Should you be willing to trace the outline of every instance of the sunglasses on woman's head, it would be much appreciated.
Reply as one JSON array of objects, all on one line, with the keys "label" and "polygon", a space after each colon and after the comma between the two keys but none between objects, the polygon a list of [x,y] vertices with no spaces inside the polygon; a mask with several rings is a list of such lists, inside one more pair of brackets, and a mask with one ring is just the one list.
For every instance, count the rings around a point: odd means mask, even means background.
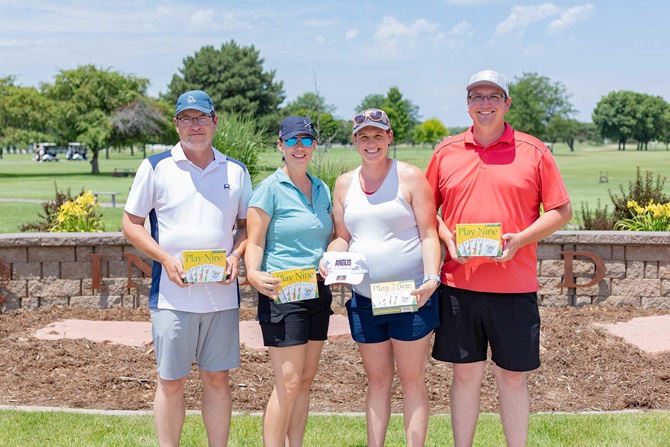
[{"label": "sunglasses on woman's head", "polygon": [[314,143],[314,138],[308,136],[304,136],[302,137],[292,137],[285,140],[284,139],[284,143],[288,146],[291,147],[295,146],[299,140],[303,146],[306,147],[311,147]]},{"label": "sunglasses on woman's head", "polygon": [[353,121],[354,125],[360,125],[368,121],[379,122],[386,125],[390,127],[390,123],[388,118],[385,112],[379,109],[371,109],[360,113],[353,117]]}]

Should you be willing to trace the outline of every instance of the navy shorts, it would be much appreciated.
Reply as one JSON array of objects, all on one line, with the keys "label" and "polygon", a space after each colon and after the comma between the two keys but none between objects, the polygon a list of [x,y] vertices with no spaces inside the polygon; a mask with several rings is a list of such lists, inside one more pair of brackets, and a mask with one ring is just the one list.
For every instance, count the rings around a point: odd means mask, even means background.
[{"label": "navy shorts", "polygon": [[455,363],[471,363],[487,360],[487,346],[491,346],[492,360],[499,367],[509,371],[524,372],[540,367],[539,343],[540,339],[540,318],[536,292],[513,294],[478,292],[454,288],[443,284],[438,288],[440,303],[440,327],[436,332],[432,355],[437,360]]},{"label": "navy shorts", "polygon": [[438,298],[437,291],[428,299],[428,301],[415,312],[408,312],[373,316],[372,311],[372,304],[371,299],[352,291],[352,298],[346,302],[349,322],[352,338],[358,343],[378,343],[393,339],[404,341],[413,341],[423,338],[439,326]]},{"label": "navy shorts", "polygon": [[317,283],[319,298],[289,303],[278,303],[264,294],[258,293],[258,310],[257,319],[260,324],[265,346],[280,347],[294,346],[305,344],[310,340],[319,341],[327,340],[330,317],[333,313],[331,309],[332,294],[329,286],[325,286],[322,280]]}]

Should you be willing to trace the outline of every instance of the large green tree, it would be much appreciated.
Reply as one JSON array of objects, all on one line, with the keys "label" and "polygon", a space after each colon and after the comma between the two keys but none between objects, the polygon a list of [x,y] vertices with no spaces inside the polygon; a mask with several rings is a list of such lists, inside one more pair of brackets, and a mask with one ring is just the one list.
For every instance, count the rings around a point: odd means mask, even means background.
[{"label": "large green tree", "polygon": [[571,152],[573,152],[575,141],[579,134],[582,128],[582,123],[574,119],[570,118],[567,119],[559,115],[552,117],[547,126],[545,140],[552,143],[563,142],[569,146]]},{"label": "large green tree", "polygon": [[391,87],[388,92],[382,108],[386,111],[392,126],[394,137],[394,142],[397,144],[403,142],[409,136],[414,124],[411,117],[412,109],[412,103],[408,100],[404,98],[398,87]]},{"label": "large green tree", "polygon": [[334,118],[333,114],[336,109],[335,106],[326,103],[325,98],[320,94],[312,92],[308,92],[289,102],[282,110],[282,117],[290,115],[296,115],[305,116],[311,119],[314,125],[315,134],[318,144],[328,148],[330,147],[333,141],[337,141],[340,128],[338,121]]},{"label": "large green tree", "polygon": [[390,88],[386,95],[376,94],[367,95],[358,106],[358,112],[370,108],[378,108],[384,110],[387,114],[391,122],[394,136],[394,146],[405,141],[412,136],[413,129],[419,122],[419,108],[409,100],[404,98],[398,87],[395,86]]},{"label": "large green tree", "polygon": [[91,163],[93,174],[99,174],[98,155],[100,150],[109,147],[114,128],[111,117],[120,107],[128,105],[144,95],[150,80],[130,75],[125,75],[108,69],[98,68],[92,65],[84,65],[72,70],[63,70],[55,76],[54,84],[42,84],[43,94],[55,103],[57,119],[54,120],[54,126],[61,142],[77,141],[86,144],[92,151]]},{"label": "large green tree", "polygon": [[581,122],[579,130],[576,137],[577,142],[581,143],[588,142],[597,145],[603,144],[603,138],[600,134],[596,125],[592,122]]},{"label": "large green tree", "polygon": [[211,96],[217,111],[241,113],[261,121],[261,125],[270,125],[277,117],[278,108],[285,98],[282,81],[275,81],[275,70],[263,71],[264,59],[260,58],[259,51],[252,46],[240,46],[232,39],[217,49],[212,46],[204,46],[192,56],[185,57],[178,74],[174,74],[166,92],[162,98],[172,104],[176,103],[177,98],[186,91],[197,89],[204,90]]},{"label": "large green tree", "polygon": [[520,77],[516,78],[509,86],[509,93],[513,101],[509,111],[506,116],[507,120],[514,129],[528,133],[540,139],[547,139],[547,127],[553,118],[557,116],[566,120],[572,117],[576,112],[569,99],[570,95],[565,87],[559,82],[553,82],[547,77],[534,73],[525,73]]},{"label": "large green tree", "polygon": [[661,128],[659,134],[659,141],[665,144],[666,150],[670,150],[670,108],[663,113],[661,120]]},{"label": "large green tree", "polygon": [[449,135],[449,131],[439,119],[435,118],[430,118],[414,128],[414,132],[413,141],[417,143],[427,143],[431,144],[433,148],[442,140]]},{"label": "large green tree", "polygon": [[365,97],[357,107],[357,112],[372,108],[383,109],[386,98],[386,96],[382,94],[370,94]]},{"label": "large green tree", "polygon": [[320,94],[312,92],[307,92],[293,100],[288,102],[286,106],[282,110],[284,115],[294,115],[306,110],[311,112],[326,113],[334,114],[336,109],[335,105],[327,104],[325,98]]},{"label": "large green tree", "polygon": [[618,141],[618,150],[625,150],[625,146],[628,139],[633,137],[636,125],[637,93],[630,91],[614,91],[609,93],[600,100],[592,113],[593,124],[595,124],[603,138],[607,138],[613,141]]},{"label": "large green tree", "polygon": [[[141,144],[144,149],[146,143],[160,143],[173,142],[177,138],[172,117],[174,113],[173,107],[162,101],[145,96],[141,96],[130,102],[119,107],[111,114],[112,134],[110,140],[111,145],[117,147],[130,147],[132,155],[134,144]],[[147,153],[143,148],[145,157]]]},{"label": "large green tree", "polygon": [[28,147],[37,142],[50,141],[55,139],[52,125],[54,116],[54,104],[32,87],[24,87],[16,85],[14,77],[0,78],[0,146],[9,147]]},{"label": "large green tree", "polygon": [[638,93],[635,110],[636,122],[634,129],[634,137],[638,143],[637,150],[647,150],[650,141],[660,138],[662,132],[663,122],[663,115],[670,106],[662,97]]}]

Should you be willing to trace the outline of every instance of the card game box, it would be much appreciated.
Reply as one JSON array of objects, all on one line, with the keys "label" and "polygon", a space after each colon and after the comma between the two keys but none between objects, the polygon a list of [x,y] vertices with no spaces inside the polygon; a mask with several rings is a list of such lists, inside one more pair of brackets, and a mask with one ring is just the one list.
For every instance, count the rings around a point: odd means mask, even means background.
[{"label": "card game box", "polygon": [[404,280],[402,281],[396,281],[371,284],[371,295],[373,315],[380,315],[405,312],[416,312],[418,308],[416,297],[409,293],[416,289],[414,280]]},{"label": "card game box", "polygon": [[186,283],[212,282],[226,281],[226,250],[222,249],[215,249],[213,250],[182,250],[182,261],[184,270],[186,274],[184,281]]},{"label": "card game box", "polygon": [[460,257],[493,257],[502,255],[502,242],[501,238],[502,232],[500,223],[482,223],[478,224],[456,224],[456,240],[458,255]]},{"label": "card game box", "polygon": [[316,269],[312,267],[300,268],[271,272],[272,276],[281,280],[281,285],[278,289],[277,303],[285,303],[319,298],[316,275]]}]

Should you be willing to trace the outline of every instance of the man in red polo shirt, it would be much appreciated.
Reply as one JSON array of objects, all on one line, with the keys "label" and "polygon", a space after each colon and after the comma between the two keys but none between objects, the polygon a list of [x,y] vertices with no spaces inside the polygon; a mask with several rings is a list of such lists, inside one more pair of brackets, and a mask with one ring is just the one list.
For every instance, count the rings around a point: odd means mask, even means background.
[{"label": "man in red polo shirt", "polygon": [[[536,247],[538,241],[564,226],[573,217],[570,199],[551,152],[542,142],[532,136],[514,130],[504,120],[512,102],[505,77],[493,70],[484,70],[472,76],[467,87],[468,112],[473,121],[472,127],[464,133],[448,138],[436,148],[426,173],[435,195],[435,200],[445,225],[441,225],[440,236],[448,251],[441,270],[440,303],[441,326],[436,330],[433,358],[455,364],[451,393],[452,422],[455,446],[471,446],[480,409],[481,383],[485,374],[487,347],[491,347],[493,367],[499,394],[501,419],[508,446],[524,446],[528,437],[529,401],[526,373],[540,366],[539,349],[540,320],[537,301]],[[456,245],[455,224],[472,224],[499,223],[502,229],[502,255],[495,257],[459,257]]]}]

